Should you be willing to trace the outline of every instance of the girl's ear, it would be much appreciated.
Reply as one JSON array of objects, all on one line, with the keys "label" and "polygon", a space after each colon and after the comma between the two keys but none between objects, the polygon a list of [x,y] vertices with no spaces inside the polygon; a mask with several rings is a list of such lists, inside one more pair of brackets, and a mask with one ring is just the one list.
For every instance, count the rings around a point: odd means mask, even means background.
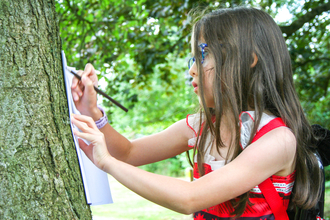
[{"label": "girl's ear", "polygon": [[256,66],[255,65],[257,64],[258,61],[258,58],[256,54],[254,53],[252,54],[253,58],[253,62],[250,67],[252,68]]}]

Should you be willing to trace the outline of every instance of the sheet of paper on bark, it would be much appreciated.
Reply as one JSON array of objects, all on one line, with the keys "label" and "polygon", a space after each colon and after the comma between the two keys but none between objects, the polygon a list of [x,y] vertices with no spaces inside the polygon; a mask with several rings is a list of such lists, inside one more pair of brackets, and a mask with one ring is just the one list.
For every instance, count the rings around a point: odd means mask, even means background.
[{"label": "sheet of paper on bark", "polygon": [[[79,163],[82,178],[85,192],[86,198],[87,203],[91,205],[99,205],[113,203],[108,178],[106,173],[98,168],[92,163],[81,149],[80,149],[78,140],[76,136],[72,134],[75,145]],[[62,61],[65,83],[68,103],[69,109],[69,116],[72,113],[77,114],[81,114],[76,108],[72,97],[71,90],[71,85],[73,76],[67,69],[67,64],[64,52],[62,50]],[[74,126],[71,122],[71,132]]]}]

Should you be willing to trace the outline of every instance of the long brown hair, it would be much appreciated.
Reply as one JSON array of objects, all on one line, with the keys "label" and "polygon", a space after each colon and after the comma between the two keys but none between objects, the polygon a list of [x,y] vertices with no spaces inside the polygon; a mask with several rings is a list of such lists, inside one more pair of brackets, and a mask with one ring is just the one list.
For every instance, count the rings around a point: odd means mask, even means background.
[{"label": "long brown hair", "polygon": [[[292,201],[295,205],[307,209],[313,207],[318,200],[320,193],[320,183],[322,179],[317,159],[314,154],[315,150],[312,129],[305,116],[294,88],[290,56],[280,29],[271,17],[266,13],[258,9],[238,7],[239,8],[219,9],[197,17],[194,21],[192,39],[192,51],[199,51],[198,41],[203,37],[208,46],[209,50],[215,60],[213,88],[215,108],[211,109],[206,106],[203,91],[203,74],[200,56],[196,56],[196,61],[199,78],[199,87],[202,109],[200,113],[200,123],[204,122],[202,133],[195,145],[195,149],[200,175],[204,175],[203,166],[207,133],[211,132],[218,151],[224,145],[220,135],[220,125],[226,112],[230,112],[234,117],[231,125],[232,135],[226,161],[233,160],[241,152],[240,137],[239,114],[243,111],[247,111],[249,107],[255,110],[255,122],[250,139],[250,143],[257,130],[263,112],[268,111],[273,115],[281,118],[294,134],[297,142],[296,159],[296,178],[292,195]],[[244,211],[248,198],[248,192],[240,196],[239,203],[235,205],[236,209],[233,214],[239,217]],[[258,60],[255,66],[250,68],[256,54]]]}]

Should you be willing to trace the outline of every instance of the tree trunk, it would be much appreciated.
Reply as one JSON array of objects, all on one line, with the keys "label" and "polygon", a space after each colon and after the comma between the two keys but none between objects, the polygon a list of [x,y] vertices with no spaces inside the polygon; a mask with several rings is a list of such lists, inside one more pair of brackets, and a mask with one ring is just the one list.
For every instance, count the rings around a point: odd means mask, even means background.
[{"label": "tree trunk", "polygon": [[78,163],[70,128],[60,52],[61,48],[57,18],[54,5],[54,0],[0,0],[0,219],[91,219],[91,211],[86,202]]}]

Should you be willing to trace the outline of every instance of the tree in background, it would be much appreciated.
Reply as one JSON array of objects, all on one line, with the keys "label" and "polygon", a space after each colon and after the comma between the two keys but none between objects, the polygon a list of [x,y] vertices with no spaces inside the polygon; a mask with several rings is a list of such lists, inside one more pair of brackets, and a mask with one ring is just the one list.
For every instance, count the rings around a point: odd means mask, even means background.
[{"label": "tree in background", "polygon": [[243,5],[257,7],[263,9],[274,17],[278,17],[280,12],[285,12],[289,18],[279,23],[291,54],[294,70],[295,84],[303,106],[308,117],[312,123],[318,123],[330,129],[330,122],[328,84],[330,78],[329,65],[330,54],[329,41],[330,18],[329,18],[330,2],[325,0],[313,1],[256,0],[252,1],[233,0],[229,1],[193,0],[176,1],[164,0],[159,1],[145,0],[131,0],[123,1],[105,0],[101,1],[91,0],[59,0],[57,7],[60,17],[60,29],[64,49],[67,55],[69,64],[83,70],[85,63],[90,62],[101,71],[100,80],[107,82],[107,92],[130,109],[129,113],[124,113],[107,101],[102,104],[107,107],[112,126],[130,138],[134,138],[159,131],[176,121],[195,111],[197,107],[191,99],[195,97],[189,84],[189,75],[187,69],[187,62],[190,51],[190,37],[191,27],[188,15],[190,10],[197,7],[223,8]]},{"label": "tree in background", "polygon": [[330,1],[309,1],[304,3],[303,7],[294,6],[289,6],[289,9],[296,12],[295,16],[297,17],[290,25],[281,27],[287,39],[287,42],[293,63],[295,82],[297,91],[305,111],[308,117],[312,123],[316,123],[324,126],[330,129],[330,96],[329,92],[330,70],[330,12]]},{"label": "tree in background", "polygon": [[[186,70],[186,60],[189,55],[190,49],[189,41],[191,28],[188,14],[191,9],[201,6],[213,8],[246,5],[261,8],[274,17],[281,11],[287,11],[291,18],[279,24],[286,40],[293,60],[296,87],[306,112],[312,123],[317,123],[330,128],[330,114],[327,110],[330,106],[330,98],[328,92],[328,86],[330,77],[329,66],[330,53],[329,38],[330,21],[329,17],[330,4],[328,0],[310,1],[293,1],[273,0],[245,1],[235,0],[230,1],[192,0],[176,1],[164,0],[160,1],[142,0],[115,1],[111,0],[98,1],[94,0],[61,0],[56,9],[61,15],[60,20],[61,34],[65,50],[68,55],[71,65],[81,68],[88,62],[92,63],[103,73],[99,76],[108,82],[108,92],[122,101],[132,109],[128,117],[138,124],[144,124],[134,131],[142,129],[148,122],[153,123],[165,113],[163,107],[151,106],[143,109],[138,103],[156,102],[152,97],[156,79],[159,87],[156,93],[163,92],[162,100],[157,94],[157,103],[166,102],[166,99],[171,99],[173,106],[176,100],[180,101],[177,93],[185,85],[184,80],[178,84],[179,78],[183,78]],[[187,111],[191,112],[192,103],[185,108],[177,105],[168,111],[173,112],[182,111],[180,118],[185,117]],[[120,123],[123,117],[112,117],[113,122]],[[177,118],[170,119],[168,123],[175,121]],[[152,111],[153,118],[148,114]],[[147,96],[145,90],[150,91]],[[126,126],[120,124],[121,129]],[[110,107],[111,112],[116,111]],[[104,104],[110,106],[109,102]]]},{"label": "tree in background", "polygon": [[30,1],[22,0],[18,1],[0,0],[0,7],[0,147],[0,219],[91,219],[91,212],[86,202],[76,154],[71,134],[66,95],[64,85],[60,52],[61,48],[57,18],[55,10],[54,1],[38,0]]}]

